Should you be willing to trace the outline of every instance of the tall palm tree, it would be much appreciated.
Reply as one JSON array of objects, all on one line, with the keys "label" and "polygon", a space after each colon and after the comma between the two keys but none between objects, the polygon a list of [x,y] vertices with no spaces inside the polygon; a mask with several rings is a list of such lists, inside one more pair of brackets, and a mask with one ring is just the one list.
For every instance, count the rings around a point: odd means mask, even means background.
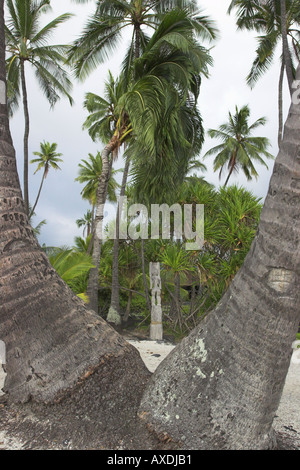
[{"label": "tall palm tree", "polygon": [[149,40],[146,29],[155,31],[167,12],[178,8],[188,10],[191,23],[198,36],[204,39],[213,40],[216,36],[216,29],[214,23],[206,16],[200,14],[197,8],[197,3],[193,0],[133,0],[129,1],[123,0],[98,0],[96,4],[96,10],[93,16],[88,21],[80,38],[76,40],[70,52],[70,59],[74,62],[76,76],[83,79],[100,64],[109,58],[112,52],[116,50],[122,38],[122,33],[124,29],[132,28],[132,38],[124,61],[126,72],[130,69],[133,61],[141,56]]},{"label": "tall palm tree", "polygon": [[5,31],[6,38],[7,58],[8,95],[11,115],[18,105],[22,94],[25,124],[24,139],[24,199],[27,212],[29,206],[28,183],[28,148],[30,121],[29,115],[26,76],[26,64],[30,64],[34,71],[41,89],[52,107],[61,96],[66,96],[72,105],[73,100],[70,95],[71,82],[66,71],[63,67],[68,46],[48,44],[49,37],[56,28],[72,16],[68,13],[61,15],[42,27],[40,25],[41,16],[50,10],[50,0],[7,0],[7,15]]},{"label": "tall palm tree", "polygon": [[257,81],[269,68],[273,61],[277,47],[279,46],[282,52],[281,57],[281,64],[279,76],[278,107],[279,120],[278,141],[279,146],[282,138],[283,117],[282,114],[282,91],[285,70],[291,95],[292,93],[292,85],[295,75],[296,65],[299,61],[300,55],[299,29],[300,21],[300,4],[299,0],[256,0],[252,1],[244,0],[232,0],[228,12],[230,13],[235,7],[237,10],[237,22],[238,28],[257,31],[260,35],[258,38],[258,47],[256,51],[256,56],[247,79],[248,84],[253,87]]},{"label": "tall palm tree", "polygon": [[[96,225],[102,234],[103,206],[105,201],[107,184],[109,172],[109,155],[117,150],[122,144],[130,141],[130,151],[134,150],[135,156],[141,151],[149,158],[171,158],[179,148],[188,147],[190,143],[187,138],[188,132],[181,120],[183,105],[189,97],[190,102],[194,103],[193,96],[198,92],[199,74],[207,71],[207,65],[211,59],[207,51],[197,44],[188,13],[182,9],[167,13],[147,45],[141,58],[134,62],[131,81],[124,80],[124,73],[119,78],[119,88],[122,92],[114,111],[117,117],[113,134],[102,153],[103,172],[98,187]],[[100,255],[94,247],[93,255],[96,268],[90,272],[91,282],[88,297],[93,300],[94,304],[93,308],[97,309],[95,294],[92,298],[92,291],[97,293],[97,285],[98,275],[96,258]]]},{"label": "tall palm tree", "polygon": [[250,114],[249,106],[245,106],[240,109],[236,106],[234,116],[229,111],[229,117],[228,122],[224,123],[217,129],[209,129],[208,133],[211,138],[217,138],[223,141],[222,143],[210,149],[204,156],[204,158],[216,154],[214,161],[214,171],[220,170],[219,177],[221,178],[224,167],[228,167],[228,174],[224,186],[226,186],[233,172],[237,172],[241,169],[246,176],[247,180],[251,180],[253,176],[257,178],[258,174],[254,166],[254,160],[268,168],[262,157],[273,158],[273,156],[266,150],[270,144],[268,139],[264,137],[260,137],[252,136],[253,131],[259,127],[265,125],[266,119],[263,117],[257,120],[251,125],[248,122]]},{"label": "tall palm tree", "polygon": [[[81,192],[83,199],[87,199],[92,206],[91,235],[88,252],[92,252],[95,236],[95,218],[96,196],[100,178],[102,174],[102,162],[101,153],[98,151],[95,157],[90,152],[87,159],[83,159],[79,165],[79,176],[74,180],[85,185]],[[113,160],[111,158],[109,166],[109,176],[107,188],[107,198],[109,201],[116,202],[117,200],[116,192],[119,186],[119,185],[113,176],[120,170],[114,170],[112,167]]]},{"label": "tall palm tree", "polygon": [[[73,293],[52,267],[46,254],[39,245],[29,223],[19,182],[14,149],[10,133],[6,94],[5,42],[4,29],[4,0],[0,0],[0,112],[1,126],[0,141],[2,150],[0,154],[0,219],[1,284],[0,295],[0,336],[7,346],[7,375],[5,385],[10,402],[26,402],[31,400],[53,402],[59,397],[64,400],[70,389],[80,383],[88,381],[90,386],[94,381],[98,396],[99,386],[106,398],[98,408],[96,421],[98,421],[100,408],[107,410],[107,393],[119,396],[123,381],[128,382],[125,393],[130,393],[127,403],[131,409],[131,397],[135,402],[138,388],[142,391],[138,382],[148,377],[142,360],[136,355],[136,351],[127,343]],[[108,388],[102,389],[103,381],[98,374],[103,372],[107,363],[109,376],[113,369],[117,372],[115,381],[110,379]],[[128,360],[130,364],[122,374],[122,379],[117,371],[120,363]],[[128,416],[123,415],[123,422],[127,422]],[[18,360],[14,353],[18,347]],[[91,410],[89,403],[85,411]],[[34,349],[27,346],[35,344]]]},{"label": "tall palm tree", "polygon": [[64,161],[59,157],[63,155],[56,152],[57,147],[57,143],[51,143],[43,141],[45,142],[40,143],[40,152],[36,151],[32,153],[39,157],[31,160],[30,163],[36,163],[38,164],[37,168],[34,173],[35,175],[39,170],[43,169],[43,173],[41,182],[37,196],[34,204],[30,212],[29,218],[34,212],[39,199],[44,182],[48,174],[50,168],[53,168],[55,170],[60,170],[58,163]]},{"label": "tall palm tree", "polygon": [[[292,346],[299,324],[299,206],[299,190],[295,180],[300,178],[299,157],[300,116],[298,104],[292,102],[283,140],[274,169],[255,240],[243,266],[219,304],[190,335],[178,345],[151,377],[137,351],[73,294],[51,266],[47,257],[36,241],[25,212],[17,172],[14,149],[11,140],[5,94],[0,93],[0,113],[2,129],[0,142],[5,151],[0,153],[0,242],[1,264],[0,315],[0,336],[7,346],[7,355],[5,391],[12,410],[14,402],[39,420],[41,413],[45,416],[43,432],[45,437],[53,438],[53,423],[60,441],[66,434],[66,429],[73,435],[73,448],[112,446],[111,438],[115,436],[115,446],[127,435],[129,447],[134,439],[138,446],[159,448],[165,445],[166,435],[185,449],[269,449],[275,444],[272,424],[281,396],[292,353]],[[0,0],[0,90],[6,90],[3,0]],[[36,419],[27,422],[28,432],[37,433]],[[89,426],[83,427],[77,416],[84,416]],[[137,413],[150,427],[140,426]],[[164,442],[153,441],[155,434]],[[300,66],[296,77],[300,81]],[[107,396],[114,406],[108,406]],[[63,418],[63,426],[56,426]]]}]

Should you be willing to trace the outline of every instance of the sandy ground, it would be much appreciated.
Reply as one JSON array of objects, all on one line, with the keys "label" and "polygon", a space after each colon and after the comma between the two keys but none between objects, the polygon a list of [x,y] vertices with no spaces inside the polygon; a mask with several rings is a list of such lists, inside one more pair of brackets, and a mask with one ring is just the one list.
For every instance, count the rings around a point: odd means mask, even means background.
[{"label": "sandy ground", "polygon": [[[292,358],[283,393],[280,405],[278,409],[274,423],[275,429],[282,435],[284,439],[291,440],[296,449],[300,451],[300,352],[295,351]],[[175,346],[169,342],[163,341],[159,342],[147,340],[137,340],[129,339],[128,341],[139,350],[142,359],[150,371],[153,373],[159,364],[170,352]],[[0,429],[0,450],[6,449],[19,450],[23,449],[23,444],[13,437],[7,435],[4,429]],[[4,377],[0,366],[0,390],[3,383]]]}]

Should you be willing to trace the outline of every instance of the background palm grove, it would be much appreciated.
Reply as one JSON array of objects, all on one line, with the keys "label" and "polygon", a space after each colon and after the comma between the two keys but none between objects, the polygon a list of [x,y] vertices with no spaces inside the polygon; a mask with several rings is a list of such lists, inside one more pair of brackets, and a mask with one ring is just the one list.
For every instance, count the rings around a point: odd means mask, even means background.
[{"label": "background palm grove", "polygon": [[[8,109],[24,203],[24,209],[45,255],[59,276],[83,302],[77,305],[86,306],[114,326],[148,335],[150,320],[149,263],[159,261],[161,268],[164,335],[177,342],[183,338],[193,338],[195,327],[210,334],[214,320],[204,321],[211,312],[220,310],[218,320],[222,327],[228,320],[222,309],[225,301],[232,298],[231,292],[243,294],[247,303],[247,289],[242,287],[252,269],[240,270],[251,248],[255,265],[257,231],[274,164],[274,158],[283,145],[283,124],[286,118],[300,55],[300,4],[298,0],[270,1],[254,0],[210,1],[102,0],[94,1],[6,0],[4,4]],[[97,227],[106,232],[111,225],[118,225],[119,196],[126,196],[129,204],[178,204],[205,205],[204,244],[201,251],[185,251],[186,238],[176,236],[176,227],[172,222],[169,240],[100,239]],[[178,441],[181,432],[164,412],[165,399],[171,415],[178,403],[160,390],[155,384],[142,401],[142,408],[158,431],[174,429],[174,439]],[[266,264],[271,271],[262,275],[277,290],[277,283],[284,278],[284,285],[295,282],[290,268],[281,273],[282,264],[274,269]],[[205,363],[207,354],[203,340],[198,338],[198,362]],[[259,432],[261,448],[271,446],[267,427]],[[155,402],[156,412],[147,408],[147,397]],[[273,386],[271,395],[280,395],[279,381]],[[202,378],[209,375],[198,368],[196,375]],[[268,220],[268,212],[261,224],[263,233]],[[48,400],[46,388],[38,396]],[[193,440],[192,434],[187,433],[188,446]],[[186,353],[188,341],[179,346]],[[230,436],[225,446],[234,446]],[[191,346],[189,353],[196,358],[196,353]],[[152,221],[149,217],[148,230],[150,235]],[[195,397],[191,391],[191,402],[194,406]],[[266,247],[261,255],[263,266]],[[192,419],[187,414],[182,422]],[[171,376],[170,387],[176,385]],[[30,384],[26,395],[31,396]]]},{"label": "background palm grove", "polygon": [[[116,203],[121,186],[126,154],[131,160],[124,193],[134,201],[141,203],[182,203],[205,204],[205,247],[201,253],[185,253],[182,241],[164,242],[148,241],[141,247],[141,242],[122,242],[119,247],[120,291],[112,292],[113,243],[109,241],[103,246],[99,282],[101,315],[107,316],[111,296],[115,300],[116,308],[125,320],[149,314],[147,281],[149,261],[160,261],[163,270],[165,322],[176,333],[186,332],[217,301],[243,261],[253,239],[259,218],[261,200],[266,193],[273,155],[277,150],[277,95],[266,96],[266,79],[272,84],[271,90],[277,91],[277,76],[280,69],[280,32],[274,33],[274,45],[262,57],[250,84],[254,84],[265,71],[262,99],[258,84],[252,91],[246,82],[247,74],[260,53],[256,43],[258,34],[271,35],[265,22],[257,33],[251,23],[242,34],[236,31],[235,15],[244,3],[208,2],[188,2],[202,54],[195,99],[197,127],[191,150],[175,168],[176,160],[150,161],[142,148],[124,149],[125,139],[120,141],[111,160],[112,170],[107,197],[109,202]],[[6,6],[8,55],[7,61],[12,119],[11,126],[17,151],[19,170],[23,177],[24,195],[29,193],[30,216],[40,241],[58,272],[74,291],[88,301],[86,294],[92,251],[97,183],[102,171],[101,152],[118,118],[116,109],[121,95],[129,83],[121,84],[122,72],[128,82],[130,61],[142,55],[145,44],[164,16],[172,18],[178,6],[184,11],[185,1],[159,7],[155,17],[152,2],[100,2],[98,13],[93,2],[51,2],[37,2],[29,20],[25,18],[26,10],[17,2],[8,1]],[[26,81],[27,110],[23,111],[22,62]],[[185,48],[186,35],[174,32],[181,48]],[[271,7],[264,6],[259,14],[267,18],[273,14]],[[297,31],[291,33],[294,54],[297,58]],[[106,221],[115,217],[110,203],[107,208]],[[23,52],[21,46],[24,37],[29,38]],[[287,85],[283,82],[283,97],[287,97]],[[243,41],[236,49],[236,34]],[[75,46],[68,53],[68,45],[73,39]],[[41,146],[38,159],[31,158]],[[174,315],[175,291],[178,312]],[[292,21],[291,28],[298,23],[296,16]],[[139,262],[142,248],[144,264]],[[63,64],[69,57],[69,67]],[[218,79],[222,73],[222,86]]]}]

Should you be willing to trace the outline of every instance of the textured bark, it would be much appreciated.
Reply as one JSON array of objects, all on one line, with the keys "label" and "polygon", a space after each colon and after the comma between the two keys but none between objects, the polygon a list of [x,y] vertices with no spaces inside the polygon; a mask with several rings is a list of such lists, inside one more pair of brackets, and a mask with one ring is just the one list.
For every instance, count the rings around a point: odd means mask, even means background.
[{"label": "textured bark", "polygon": [[293,74],[291,54],[289,47],[288,41],[287,30],[287,19],[286,4],[286,0],[280,0],[281,14],[281,30],[282,38],[283,54],[288,82],[290,93],[292,96],[293,90],[292,86],[294,78]]},{"label": "textured bark", "polygon": [[93,239],[93,247],[92,262],[95,267],[90,270],[87,290],[87,294],[89,301],[89,307],[97,313],[98,313],[98,284],[101,250],[101,238],[99,238],[98,233],[102,234],[102,229],[104,214],[104,206],[107,195],[108,184],[110,176],[111,168],[109,159],[109,155],[112,153],[116,146],[115,139],[105,146],[101,156],[102,160],[102,171],[97,190],[96,203],[96,214],[94,223],[95,227]]},{"label": "textured bark", "polygon": [[283,85],[284,71],[285,67],[284,66],[284,62],[282,61],[280,72],[278,92],[278,120],[279,124],[278,129],[278,147],[280,147],[282,139],[283,127]]},{"label": "textured bark", "polygon": [[25,65],[24,60],[21,59],[21,78],[23,101],[23,106],[25,125],[23,144],[24,154],[24,159],[23,182],[24,200],[25,206],[25,210],[28,215],[29,211],[29,190],[28,185],[29,187],[28,174],[28,150],[29,132],[29,128],[30,124],[29,117],[28,105],[27,92],[25,76]]},{"label": "textured bark", "polygon": [[[111,294],[111,303],[107,318],[108,322],[120,324],[122,322],[120,310],[119,295],[119,237],[120,217],[119,217],[122,212],[122,204],[120,207],[120,201],[117,208],[116,223],[116,231],[114,240],[113,251],[112,279]],[[120,198],[125,197],[125,192],[127,181],[130,163],[129,158],[127,158],[125,164],[122,180],[121,188],[120,193]]]},{"label": "textured bark", "polygon": [[[16,166],[15,152],[12,143],[9,127],[7,108],[1,95],[0,106],[0,312],[0,337],[6,346],[6,369],[7,375],[4,389],[7,400],[12,403],[23,402],[32,402],[53,403],[79,392],[81,387],[88,382],[88,390],[94,390],[94,396],[100,402],[87,405],[89,397],[86,397],[87,402],[77,403],[78,413],[81,408],[87,410],[87,415],[91,420],[96,419],[93,412],[102,400],[101,379],[111,373],[110,387],[122,394],[123,381],[130,380],[125,369],[121,378],[119,373],[120,361],[128,361],[136,372],[136,389],[141,391],[149,375],[137,351],[124,341],[105,321],[100,318],[79,299],[60,278],[39,246],[30,226],[22,197]],[[3,0],[0,0],[0,80],[6,85],[3,15]]]},{"label": "textured bark", "polygon": [[[298,328],[300,313],[299,283],[300,279],[300,219],[299,215],[300,193],[300,106],[292,103],[285,128],[284,136],[274,168],[257,233],[243,266],[238,272],[231,285],[213,312],[209,314],[190,335],[181,342],[161,364],[153,376],[143,397],[139,414],[157,434],[169,435],[172,440],[180,443],[185,449],[268,449],[274,446],[272,424],[281,396],[292,353],[292,343],[295,339]],[[300,67],[297,74],[300,80]]]}]

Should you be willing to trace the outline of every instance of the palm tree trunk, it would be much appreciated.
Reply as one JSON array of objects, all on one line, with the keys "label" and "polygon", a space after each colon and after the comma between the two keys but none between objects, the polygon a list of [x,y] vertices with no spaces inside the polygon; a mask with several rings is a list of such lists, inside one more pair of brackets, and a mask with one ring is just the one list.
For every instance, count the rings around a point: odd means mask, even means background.
[{"label": "palm tree trunk", "polygon": [[143,237],[141,240],[141,255],[142,271],[143,281],[145,294],[146,302],[148,313],[151,313],[151,303],[148,285],[146,276],[145,263],[145,245]]},{"label": "palm tree trunk", "polygon": [[126,308],[124,316],[124,323],[126,323],[128,321],[130,313],[131,304],[133,293],[134,292],[130,291],[129,294]]},{"label": "palm tree trunk", "polygon": [[23,141],[24,149],[24,163],[23,184],[25,209],[27,214],[29,213],[29,193],[28,184],[29,186],[28,177],[28,150],[29,130],[29,126],[30,126],[28,106],[27,93],[25,74],[25,67],[24,60],[21,59],[20,63],[21,73],[21,79],[23,99],[23,106],[25,123],[24,138],[24,143]]},{"label": "palm tree trunk", "polygon": [[232,174],[234,168],[234,164],[232,164],[230,168],[230,169],[229,173],[224,184],[224,188],[226,187]]},{"label": "palm tree trunk", "polygon": [[282,61],[280,72],[279,84],[278,101],[278,115],[279,120],[278,135],[278,147],[280,147],[282,139],[283,127],[283,86],[284,70],[285,66],[284,65],[284,61]]},{"label": "palm tree trunk", "polygon": [[287,26],[286,0],[280,0],[281,12],[281,32],[282,36],[283,54],[285,65],[288,80],[288,84],[291,97],[293,92],[293,87],[292,87],[294,79],[293,75],[292,62],[291,55],[288,43]]},{"label": "palm tree trunk", "polygon": [[[110,398],[124,416],[119,418],[125,422],[130,419],[121,403],[122,401],[134,409],[137,404],[127,402],[133,398],[136,402],[149,375],[137,352],[79,299],[61,279],[51,265],[46,255],[39,246],[29,223],[23,200],[17,171],[15,154],[10,133],[6,98],[0,93],[0,250],[1,278],[0,301],[0,337],[6,346],[6,379],[4,388],[7,400],[11,403],[21,403],[28,402],[28,407],[37,403],[57,403],[50,407],[50,415],[56,409],[61,418],[69,427],[68,434],[78,435],[79,445],[88,446],[92,434],[77,430],[68,421],[71,415],[85,416],[95,427],[99,426],[99,417],[104,418],[107,407],[106,396]],[[6,86],[4,23],[4,0],[0,0],[0,75],[1,89]],[[124,367],[125,360],[126,366],[120,375],[117,371]],[[72,405],[76,401],[76,410],[71,411]],[[109,416],[105,416],[105,422],[110,422]],[[125,388],[128,397],[123,395]]]},{"label": "palm tree trunk", "polygon": [[[117,207],[116,224],[116,228],[113,249],[112,281],[111,302],[110,307],[107,318],[108,322],[117,324],[121,324],[122,321],[120,312],[119,293],[119,237],[120,215],[122,212],[122,203],[120,207],[120,200]],[[120,198],[123,198],[125,196],[125,192],[127,181],[130,163],[129,158],[126,158],[121,187],[120,194]]]},{"label": "palm tree trunk", "polygon": [[175,305],[177,321],[179,323],[179,327],[181,331],[182,326],[181,311],[180,292],[180,275],[178,271],[176,274],[175,272],[174,287],[174,291]]},{"label": "palm tree trunk", "polygon": [[38,202],[41,192],[45,178],[45,170],[44,170],[41,182],[37,196],[36,200],[32,209],[29,215],[29,220],[33,215]]},{"label": "palm tree trunk", "polygon": [[96,205],[92,204],[92,215],[91,232],[91,238],[88,246],[87,253],[90,254],[91,254],[93,247],[94,242],[95,226],[95,206]]},{"label": "palm tree trunk", "polygon": [[89,301],[88,306],[98,314],[98,283],[101,251],[104,211],[104,207],[107,195],[107,191],[111,168],[110,169],[109,155],[112,153],[116,146],[116,140],[112,139],[106,146],[103,151],[101,156],[102,160],[102,171],[97,190],[97,197],[96,208],[95,225],[93,251],[92,258],[92,262],[95,267],[90,270],[87,290],[87,294]]},{"label": "palm tree trunk", "polygon": [[[270,449],[275,443],[272,425],[281,396],[292,353],[292,344],[296,337],[299,322],[300,300],[299,286],[300,278],[300,222],[299,217],[300,183],[300,106],[292,103],[285,128],[283,140],[275,163],[268,193],[261,216],[258,231],[244,263],[216,308],[206,316],[188,337],[184,339],[157,369],[142,400],[140,415],[157,434],[162,431],[173,441],[182,441],[184,449]],[[296,76],[300,79],[300,65]]]},{"label": "palm tree trunk", "polygon": [[140,56],[140,26],[138,23],[135,27],[135,57],[137,60]]}]

